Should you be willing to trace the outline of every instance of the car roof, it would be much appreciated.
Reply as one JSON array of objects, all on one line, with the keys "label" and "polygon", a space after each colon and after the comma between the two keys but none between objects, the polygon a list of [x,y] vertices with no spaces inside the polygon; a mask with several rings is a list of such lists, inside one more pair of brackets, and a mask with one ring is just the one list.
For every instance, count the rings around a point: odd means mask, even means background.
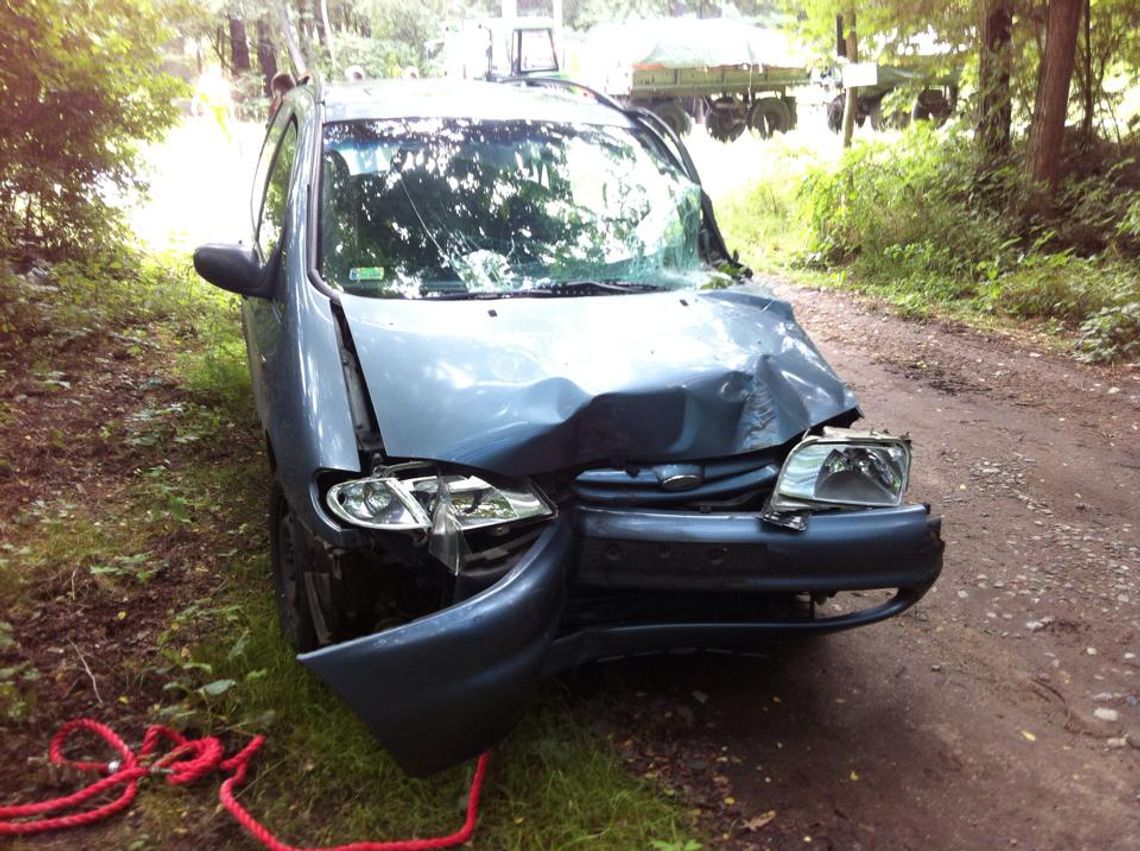
[{"label": "car roof", "polygon": [[571,124],[631,126],[630,120],[620,111],[598,102],[593,96],[573,90],[541,86],[461,80],[393,80],[389,79],[327,85],[322,91],[326,122],[368,119],[413,118],[466,118],[478,120],[529,120]]}]

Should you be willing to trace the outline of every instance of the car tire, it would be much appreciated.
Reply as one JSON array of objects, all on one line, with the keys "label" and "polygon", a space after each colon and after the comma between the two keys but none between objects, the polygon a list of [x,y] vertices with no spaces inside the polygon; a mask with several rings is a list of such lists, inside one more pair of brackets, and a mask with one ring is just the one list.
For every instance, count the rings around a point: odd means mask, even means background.
[{"label": "car tire", "polygon": [[320,645],[304,576],[312,571],[312,556],[307,533],[295,517],[279,483],[274,480],[269,497],[269,529],[272,577],[280,627],[285,640],[296,653],[304,653],[315,649]]}]

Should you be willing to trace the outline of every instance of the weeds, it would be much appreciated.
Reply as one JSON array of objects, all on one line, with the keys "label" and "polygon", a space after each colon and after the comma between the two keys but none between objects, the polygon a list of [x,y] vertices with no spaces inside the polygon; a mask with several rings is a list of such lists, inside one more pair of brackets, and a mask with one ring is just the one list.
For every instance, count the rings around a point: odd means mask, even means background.
[{"label": "weeds", "polygon": [[[199,733],[222,734],[232,747],[259,733],[270,736],[254,779],[242,792],[246,805],[282,836],[314,842],[440,832],[463,819],[459,801],[469,781],[469,765],[420,781],[406,777],[344,705],[300,666],[279,635],[268,568],[264,510],[265,476],[234,301],[191,279],[181,258],[167,272],[147,258],[134,258],[97,279],[91,266],[65,267],[36,290],[18,282],[0,282],[0,313],[33,341],[39,391],[53,398],[87,392],[82,371],[59,368],[61,353],[87,352],[103,358],[135,394],[114,416],[95,423],[82,445],[102,445],[104,461],[101,498],[87,501],[65,488],[60,496],[28,501],[16,518],[0,518],[0,588],[12,612],[0,624],[0,716],[26,724],[44,709],[50,678],[29,661],[6,623],[27,623],[29,613],[57,609],[39,641],[62,642],[75,619],[76,637],[92,633],[101,645],[100,687],[119,711]],[[585,724],[592,708],[577,706],[554,682],[494,758],[480,823],[479,847],[628,849],[662,847],[694,849],[689,816],[654,784],[628,774],[610,749]],[[98,844],[122,848],[170,846],[194,823],[183,794],[157,789],[148,794],[136,824],[112,826]],[[68,669],[81,689],[89,681],[84,671]],[[124,370],[117,363],[146,365],[146,369]],[[217,817],[204,808],[202,823]]]},{"label": "weeds", "polygon": [[834,163],[807,167],[798,190],[791,190],[788,175],[797,173],[792,165],[726,206],[726,232],[747,246],[748,260],[762,265],[842,273],[838,280],[882,295],[906,313],[922,314],[933,309],[969,316],[995,316],[1038,322],[1063,329],[1080,358],[1091,361],[1137,361],[1135,305],[1140,302],[1140,174],[1135,159],[1116,149],[1099,151],[1082,174],[1067,179],[1053,209],[1039,212],[1028,206],[1019,164],[981,167],[969,138],[951,128],[938,130],[920,123],[896,138],[859,143]]}]

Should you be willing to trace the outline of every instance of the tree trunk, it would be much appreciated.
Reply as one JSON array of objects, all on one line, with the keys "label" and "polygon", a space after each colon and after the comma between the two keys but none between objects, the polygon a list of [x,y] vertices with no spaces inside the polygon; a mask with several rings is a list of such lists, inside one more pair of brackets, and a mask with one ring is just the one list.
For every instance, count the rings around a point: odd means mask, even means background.
[{"label": "tree trunk", "polygon": [[243,19],[235,16],[229,16],[228,20],[229,28],[229,34],[233,72],[238,73],[251,71],[251,63],[245,24]]},{"label": "tree trunk", "polygon": [[281,25],[295,76],[299,77],[307,71],[307,63],[298,41],[289,12],[286,0],[277,0],[278,11]]},{"label": "tree trunk", "polygon": [[979,67],[980,106],[977,135],[984,151],[991,156],[1000,157],[1008,152],[1010,144],[1012,105],[1010,86],[1012,50],[1012,0],[988,0],[984,12]]},{"label": "tree trunk", "polygon": [[271,87],[272,78],[277,74],[276,50],[273,43],[269,23],[265,18],[261,18],[256,22],[257,42],[257,50],[258,62],[264,83],[264,88],[266,96],[272,96]]},{"label": "tree trunk", "polygon": [[[843,127],[843,147],[847,148],[851,147],[858,108],[858,94],[856,88],[846,88],[846,94]],[[853,63],[858,63],[858,39],[856,29],[856,18],[853,11],[849,16],[850,27],[847,37],[846,51],[848,62]]]},{"label": "tree trunk", "polygon": [[337,66],[337,61],[333,39],[333,31],[330,24],[327,0],[319,0],[319,4],[321,27],[321,31],[323,35],[322,41],[326,45],[332,65]]},{"label": "tree trunk", "polygon": [[311,46],[313,40],[311,15],[309,6],[306,0],[296,0],[297,14],[297,26],[301,43],[305,46]]},{"label": "tree trunk", "polygon": [[1084,0],[1050,0],[1045,45],[1033,119],[1030,130],[1028,154],[1029,175],[1034,184],[1046,184],[1054,190],[1058,181],[1064,129],[1067,115],[1070,83],[1074,67],[1078,32]]},{"label": "tree trunk", "polygon": [[1084,7],[1084,50],[1083,75],[1084,113],[1081,129],[1083,144],[1089,145],[1092,139],[1095,114],[1096,84],[1094,80],[1092,39],[1091,28],[1091,0],[1085,0]]}]

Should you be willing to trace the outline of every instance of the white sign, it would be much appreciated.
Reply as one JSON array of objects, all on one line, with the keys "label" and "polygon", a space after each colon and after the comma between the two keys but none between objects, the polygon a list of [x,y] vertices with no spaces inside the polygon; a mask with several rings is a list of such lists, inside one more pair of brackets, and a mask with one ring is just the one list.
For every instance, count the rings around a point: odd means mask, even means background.
[{"label": "white sign", "polygon": [[845,88],[853,88],[869,86],[874,86],[878,84],[878,65],[873,62],[868,63],[849,63],[843,67],[843,84]]}]

